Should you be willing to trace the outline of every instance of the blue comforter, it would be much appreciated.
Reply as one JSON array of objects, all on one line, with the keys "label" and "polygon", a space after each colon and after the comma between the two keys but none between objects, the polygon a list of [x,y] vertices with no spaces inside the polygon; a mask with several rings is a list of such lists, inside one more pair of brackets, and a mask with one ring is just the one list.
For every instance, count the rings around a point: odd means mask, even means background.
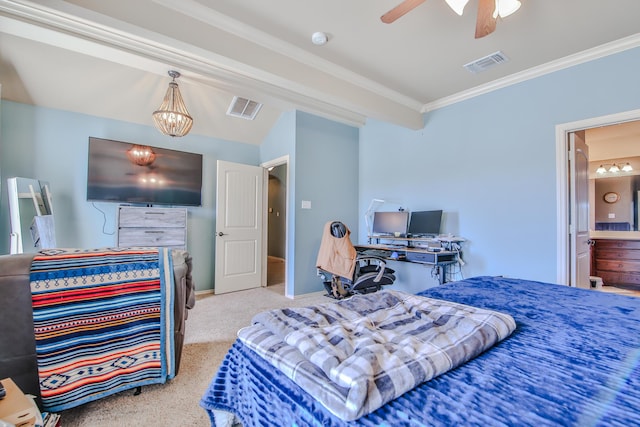
[{"label": "blue comforter", "polygon": [[420,294],[507,313],[515,319],[517,328],[510,338],[462,366],[419,386],[355,422],[345,422],[334,416],[285,376],[238,341],[231,348],[201,402],[213,419],[216,409],[234,413],[246,427],[254,425],[354,425],[505,426],[584,425],[621,426],[640,425],[640,299],[537,282],[503,278],[479,277],[435,287]]}]

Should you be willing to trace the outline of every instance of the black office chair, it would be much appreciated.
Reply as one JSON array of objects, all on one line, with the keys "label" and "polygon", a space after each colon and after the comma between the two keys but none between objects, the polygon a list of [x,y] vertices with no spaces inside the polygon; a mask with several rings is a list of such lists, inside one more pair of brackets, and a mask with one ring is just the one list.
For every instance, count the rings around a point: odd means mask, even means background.
[{"label": "black office chair", "polygon": [[[318,269],[318,274],[322,279],[329,296],[337,299],[341,299],[354,294],[362,294],[376,292],[384,286],[393,284],[396,278],[393,269],[387,267],[384,259],[376,256],[366,255],[358,255],[350,240],[350,231],[341,221],[331,221],[326,224],[319,252],[317,265]],[[349,275],[346,270],[352,271]]]}]

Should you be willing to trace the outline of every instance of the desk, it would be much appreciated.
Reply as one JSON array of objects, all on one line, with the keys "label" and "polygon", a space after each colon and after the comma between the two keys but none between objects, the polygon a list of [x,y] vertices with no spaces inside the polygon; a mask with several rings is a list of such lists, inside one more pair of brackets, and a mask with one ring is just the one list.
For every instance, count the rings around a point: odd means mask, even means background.
[{"label": "desk", "polygon": [[425,264],[434,266],[437,270],[438,279],[440,284],[446,283],[447,269],[450,265],[459,263],[459,251],[441,250],[437,252],[426,248],[421,248],[410,246],[389,244],[391,245],[378,244],[353,245],[359,254],[375,255],[387,260],[391,260],[409,262]]}]

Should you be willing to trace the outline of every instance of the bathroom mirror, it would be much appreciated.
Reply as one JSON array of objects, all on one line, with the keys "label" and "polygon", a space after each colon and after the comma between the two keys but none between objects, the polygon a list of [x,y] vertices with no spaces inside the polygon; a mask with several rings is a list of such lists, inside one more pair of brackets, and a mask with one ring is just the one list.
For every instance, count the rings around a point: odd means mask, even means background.
[{"label": "bathroom mirror", "polygon": [[639,205],[640,187],[640,175],[617,176],[599,177],[595,179],[594,192],[594,214],[595,224],[594,229],[597,231],[639,231],[638,223],[640,211]]},{"label": "bathroom mirror", "polygon": [[11,232],[10,239],[10,253],[36,252],[40,249],[51,248],[56,246],[52,199],[50,188],[47,182],[29,178],[14,177],[7,180],[7,187],[9,202]]},{"label": "bathroom mirror", "polygon": [[[603,159],[590,163],[590,191],[591,229],[595,231],[607,231],[636,232],[640,231],[640,156],[621,158]],[[618,170],[611,170],[613,165],[618,166]],[[625,165],[629,165],[626,171],[622,169]]]},{"label": "bathroom mirror", "polygon": [[640,146],[640,120],[634,120],[585,130],[585,140],[589,148],[590,205],[590,229],[594,231],[636,233],[640,232]]}]

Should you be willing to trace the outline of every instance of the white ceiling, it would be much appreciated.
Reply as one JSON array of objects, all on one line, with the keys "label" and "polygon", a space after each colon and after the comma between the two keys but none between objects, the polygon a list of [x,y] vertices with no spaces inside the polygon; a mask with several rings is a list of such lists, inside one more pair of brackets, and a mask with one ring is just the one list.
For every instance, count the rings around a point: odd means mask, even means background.
[{"label": "white ceiling", "polygon": [[[326,0],[313,2],[301,0],[44,0],[38,1],[0,0],[0,78],[3,99],[151,125],[151,113],[158,107],[169,82],[168,69],[176,69],[184,75],[177,81],[194,122],[192,133],[259,145],[282,111],[298,109],[357,126],[371,117],[414,129],[422,128],[424,112],[509,84],[618,51],[640,46],[640,1],[636,0],[523,0],[520,11],[498,22],[496,32],[482,39],[474,39],[476,0],[471,0],[460,18],[441,0],[429,0],[392,24],[383,24],[378,18],[401,0]],[[234,95],[250,98],[265,104],[254,122],[224,115]],[[469,73],[462,65],[500,50],[511,60],[477,75]],[[330,41],[324,46],[312,45],[310,38],[314,31],[327,32]]]}]

